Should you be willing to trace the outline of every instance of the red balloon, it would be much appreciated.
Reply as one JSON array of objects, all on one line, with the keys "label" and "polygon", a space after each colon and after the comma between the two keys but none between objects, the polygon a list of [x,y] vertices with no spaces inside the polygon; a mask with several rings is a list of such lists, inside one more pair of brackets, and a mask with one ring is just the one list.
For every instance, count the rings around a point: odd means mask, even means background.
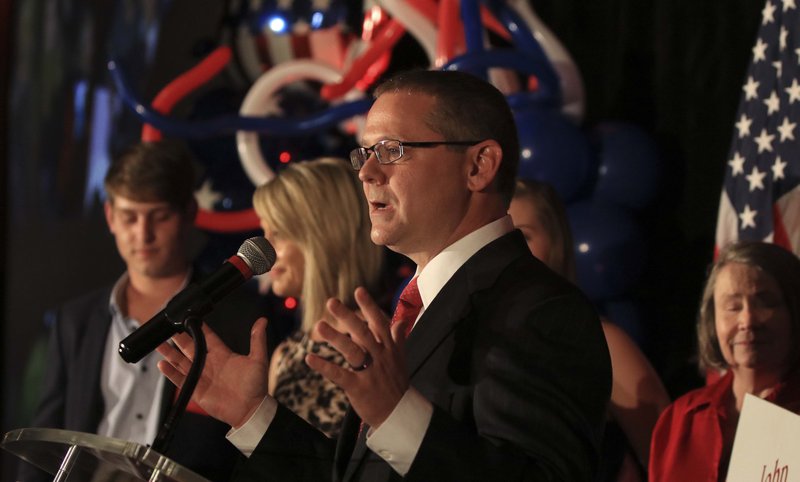
[{"label": "red balloon", "polygon": [[[152,108],[163,114],[169,113],[175,105],[187,95],[203,85],[220,72],[227,64],[231,57],[231,51],[229,47],[223,46],[216,49],[197,65],[176,78],[160,91],[152,103]],[[200,208],[194,222],[198,228],[210,231],[227,233],[248,231],[257,229],[261,226],[259,220],[253,209],[231,212],[215,212]],[[149,124],[144,124],[142,131],[141,140],[147,142],[157,141],[163,138],[161,132]]]},{"label": "red balloon", "polygon": [[[229,47],[223,46],[217,48],[197,65],[191,69],[177,77],[159,92],[152,103],[152,108],[163,114],[169,113],[175,105],[187,95],[203,85],[220,72],[227,64],[231,57],[231,51]],[[142,130],[141,139],[146,142],[160,140],[162,137],[162,133],[149,124],[145,124]]]}]

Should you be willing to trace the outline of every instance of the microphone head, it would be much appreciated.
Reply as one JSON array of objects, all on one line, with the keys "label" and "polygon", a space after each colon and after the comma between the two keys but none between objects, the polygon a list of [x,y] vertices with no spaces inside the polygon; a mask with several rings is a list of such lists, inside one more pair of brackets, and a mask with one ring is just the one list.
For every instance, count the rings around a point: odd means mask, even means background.
[{"label": "microphone head", "polygon": [[246,240],[239,248],[237,255],[245,261],[250,268],[254,275],[260,275],[265,273],[271,269],[276,259],[276,253],[272,245],[263,237],[253,237]]}]

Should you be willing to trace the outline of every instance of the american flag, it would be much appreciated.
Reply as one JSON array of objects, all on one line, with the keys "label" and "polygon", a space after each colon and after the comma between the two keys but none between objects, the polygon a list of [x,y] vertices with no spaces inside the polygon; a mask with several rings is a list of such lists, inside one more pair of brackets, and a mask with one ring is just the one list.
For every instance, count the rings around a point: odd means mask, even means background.
[{"label": "american flag", "polygon": [[800,17],[795,0],[768,0],[762,12],[762,19],[739,105],[720,203],[716,235],[716,248],[720,249],[729,243],[740,239],[768,241],[780,245],[800,255],[800,128],[800,28]]}]

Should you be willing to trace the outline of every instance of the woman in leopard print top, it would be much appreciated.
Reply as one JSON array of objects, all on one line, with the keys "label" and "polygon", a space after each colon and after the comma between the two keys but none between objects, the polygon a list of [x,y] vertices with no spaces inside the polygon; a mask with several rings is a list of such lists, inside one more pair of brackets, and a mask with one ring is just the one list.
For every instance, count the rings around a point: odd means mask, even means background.
[{"label": "woman in leopard print top", "polygon": [[335,297],[355,308],[354,291],[357,286],[364,286],[374,294],[379,280],[383,257],[383,250],[371,242],[369,233],[370,227],[366,201],[357,176],[345,160],[327,158],[291,164],[275,178],[257,189],[253,197],[253,203],[266,237],[276,249],[277,259],[270,272],[271,289],[277,296],[298,298],[302,317],[300,329],[281,344],[272,356],[269,373],[269,394],[332,438],[336,437],[348,403],[342,390],[309,368],[304,361],[306,353],[315,353],[344,366],[345,360],[328,345],[314,339],[313,324],[324,318],[330,323],[335,323],[324,308],[328,298]]}]

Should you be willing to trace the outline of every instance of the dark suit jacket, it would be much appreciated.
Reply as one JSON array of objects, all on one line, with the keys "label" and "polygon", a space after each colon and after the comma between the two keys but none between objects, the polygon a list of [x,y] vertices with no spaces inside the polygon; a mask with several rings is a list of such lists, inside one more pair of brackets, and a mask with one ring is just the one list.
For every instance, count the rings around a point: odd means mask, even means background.
[{"label": "dark suit jacket", "polygon": [[[554,480],[574,482],[591,480],[597,467],[600,442],[611,385],[610,361],[600,322],[589,303],[576,288],[555,274],[531,255],[520,232],[516,230],[485,246],[459,269],[430,304],[407,340],[407,362],[411,384],[435,405],[432,420],[405,480],[423,481]],[[324,480],[394,481],[402,478],[382,459],[366,447],[363,433],[356,441],[359,422],[354,413],[347,414],[338,444],[321,436],[284,407],[279,407],[276,418],[235,480],[257,481]]]},{"label": "dark suit jacket", "polygon": [[[104,409],[100,379],[106,340],[112,317],[109,309],[110,287],[106,287],[69,302],[57,310],[49,341],[48,356],[39,405],[33,423],[37,427],[59,428],[96,434]],[[241,454],[224,438],[229,426],[203,414],[187,411],[176,425],[173,438],[165,455],[184,466],[214,481],[227,481]],[[250,327],[258,316],[263,316],[259,296],[241,287],[220,302],[205,320],[233,351],[246,354],[249,350]],[[177,388],[166,380],[161,402],[161,421],[169,412]],[[21,462],[20,480],[52,480],[52,476],[46,475],[29,464]]]}]

